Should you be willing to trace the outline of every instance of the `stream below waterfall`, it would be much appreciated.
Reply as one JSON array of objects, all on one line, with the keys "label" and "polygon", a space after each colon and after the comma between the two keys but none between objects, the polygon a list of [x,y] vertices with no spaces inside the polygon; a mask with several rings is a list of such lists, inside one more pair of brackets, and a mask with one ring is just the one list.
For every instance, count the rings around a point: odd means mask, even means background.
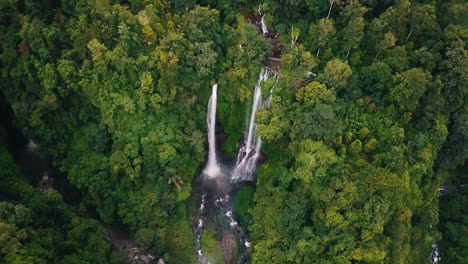
[{"label": "stream below waterfall", "polygon": [[[236,162],[233,168],[229,168],[222,164],[217,155],[216,144],[216,105],[218,89],[218,85],[214,84],[212,88],[212,94],[209,100],[207,110],[208,142],[209,148],[208,159],[205,168],[196,181],[191,195],[198,207],[193,220],[193,233],[195,237],[195,253],[200,263],[205,264],[215,264],[204,252],[202,240],[205,227],[215,230],[217,234],[221,234],[222,239],[217,239],[224,254],[224,263],[231,263],[235,262],[240,264],[247,263],[250,258],[249,249],[251,241],[247,232],[236,219],[236,213],[232,205],[232,198],[239,186],[253,182],[255,174],[257,163],[261,156],[261,139],[257,134],[256,114],[260,109],[269,108],[275,82],[276,83],[279,75],[262,68],[254,88],[252,102],[246,128],[244,141],[239,149]],[[264,89],[269,91],[266,97],[262,98],[262,86],[272,75],[275,80],[272,86]],[[236,250],[238,254],[234,257]]]},{"label": "stream below waterfall", "polygon": [[216,191],[210,187],[206,188],[206,184],[202,184],[205,186],[200,190],[203,192],[198,198],[199,204],[193,223],[193,231],[196,239],[195,246],[195,252],[200,263],[205,264],[218,264],[215,262],[211,262],[209,258],[204,254],[202,246],[202,238],[205,227],[213,229],[221,238],[219,242],[224,255],[225,263],[232,263],[236,258],[236,263],[247,263],[250,258],[249,250],[250,244],[250,238],[247,232],[235,219],[234,210],[231,205],[232,198],[236,191],[232,190],[224,193]]}]

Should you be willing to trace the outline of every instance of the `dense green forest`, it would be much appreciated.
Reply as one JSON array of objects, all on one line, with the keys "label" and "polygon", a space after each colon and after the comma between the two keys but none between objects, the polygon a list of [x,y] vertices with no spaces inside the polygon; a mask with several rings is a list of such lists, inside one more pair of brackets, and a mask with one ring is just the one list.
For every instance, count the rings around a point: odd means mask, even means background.
[{"label": "dense green forest", "polygon": [[[0,129],[0,194],[13,198],[0,202],[0,263],[116,263],[101,223],[117,226],[129,233],[141,247],[163,258],[166,263],[196,263],[189,200],[193,183],[203,167],[207,153],[206,110],[212,84],[218,83],[218,129],[226,136],[221,148],[227,159],[235,157],[242,139],[246,113],[257,77],[268,58],[274,56],[273,47],[248,20],[256,16],[260,5],[268,29],[277,34],[281,49],[281,66],[270,107],[257,112],[258,132],[263,141],[264,160],[258,167],[256,187],[243,190],[234,201],[242,224],[247,227],[252,239],[250,263],[430,263],[431,245],[439,244],[443,263],[466,263],[468,252],[468,193],[466,186],[468,147],[468,107],[465,102],[468,89],[468,3],[464,0],[231,0],[1,0],[0,8],[0,103],[14,112],[14,126],[37,143],[39,155],[50,157],[53,167],[80,193],[76,201],[66,203],[58,191],[41,192],[18,167],[6,147],[5,131]],[[454,192],[441,196],[439,205],[439,186],[447,181],[460,186]],[[216,241],[204,240],[213,251],[217,250]]]}]

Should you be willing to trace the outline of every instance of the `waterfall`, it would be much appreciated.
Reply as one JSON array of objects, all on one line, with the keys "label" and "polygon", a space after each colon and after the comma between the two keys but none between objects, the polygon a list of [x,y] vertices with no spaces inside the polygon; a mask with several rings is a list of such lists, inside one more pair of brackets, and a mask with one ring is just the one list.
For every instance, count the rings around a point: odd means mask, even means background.
[{"label": "waterfall", "polygon": [[268,31],[266,26],[264,22],[264,18],[265,14],[262,15],[261,8],[261,4],[260,3],[257,11],[259,12],[257,13],[262,16],[261,19],[260,24],[261,22],[262,35],[266,35],[264,34],[268,33]]},{"label": "waterfall", "polygon": [[204,170],[204,174],[211,178],[213,178],[220,174],[221,171],[217,161],[216,154],[216,142],[215,135],[216,115],[217,93],[217,84],[214,84],[212,88],[212,94],[209,100],[208,107],[207,115],[208,135],[209,151],[208,158],[208,162]]},{"label": "waterfall", "polygon": [[263,14],[262,18],[261,16],[261,21],[262,33],[264,36],[267,32],[268,33],[267,27],[266,26],[264,22],[264,20],[265,14]]},{"label": "waterfall", "polygon": [[[251,245],[251,240],[246,230],[236,221],[235,212],[231,204],[232,202],[228,193],[233,190],[224,185],[229,184],[224,176],[223,172],[216,155],[216,143],[215,136],[217,93],[217,83],[212,86],[212,94],[208,103],[207,118],[209,151],[208,156],[208,161],[203,172],[200,176],[205,177],[201,183],[205,192],[201,197],[201,201],[193,222],[192,229],[196,239],[194,252],[200,264],[212,264],[202,252],[202,237],[205,227],[215,219],[221,220],[224,224],[223,230],[228,229],[232,235],[236,236],[239,242],[238,247],[238,258],[237,263],[248,263],[250,256],[249,248]],[[241,181],[252,180],[260,153],[262,141],[258,136],[257,132],[256,113],[261,109],[269,107],[275,82],[271,87],[269,95],[264,99],[262,96],[262,86],[270,76],[274,76],[276,81],[278,80],[278,75],[263,68],[255,86],[251,108],[246,118],[246,126],[244,139],[244,143],[239,151],[235,168],[232,171],[231,183],[235,183]],[[215,218],[218,214],[223,218]],[[217,208],[218,213],[212,209]]]},{"label": "waterfall", "polygon": [[[253,175],[255,171],[257,161],[260,155],[261,143],[261,139],[257,135],[256,113],[261,109],[265,107],[269,107],[271,98],[271,94],[273,91],[273,87],[270,91],[270,95],[264,100],[262,99],[261,90],[262,81],[266,81],[268,78],[270,73],[268,70],[262,69],[257,81],[253,97],[252,109],[250,115],[248,126],[246,128],[246,138],[243,146],[239,150],[236,165],[233,171],[231,180],[234,182],[238,181],[251,180],[253,179]],[[275,76],[275,80],[277,80],[277,76]]]}]

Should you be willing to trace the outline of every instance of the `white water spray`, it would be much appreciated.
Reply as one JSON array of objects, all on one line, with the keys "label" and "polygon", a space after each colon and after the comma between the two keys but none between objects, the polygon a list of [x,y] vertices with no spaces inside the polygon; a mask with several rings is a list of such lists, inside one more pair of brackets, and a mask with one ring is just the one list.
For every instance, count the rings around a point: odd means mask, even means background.
[{"label": "white water spray", "polygon": [[211,178],[213,178],[220,175],[221,170],[218,164],[216,156],[216,142],[215,135],[216,115],[217,93],[217,84],[214,84],[212,88],[212,94],[209,100],[207,116],[208,134],[209,151],[208,158],[208,162],[204,170],[205,175]]},{"label": "white water spray", "polygon": [[264,20],[265,14],[263,14],[262,18],[261,16],[261,21],[262,33],[264,36],[267,32],[268,34],[268,30],[264,22]]},{"label": "white water spray", "polygon": [[432,250],[430,258],[432,261],[432,263],[439,263],[442,259],[440,254],[439,245],[437,244],[433,244],[431,248],[432,248]]},{"label": "white water spray", "polygon": [[268,33],[268,31],[266,26],[264,22],[264,18],[265,14],[262,15],[261,8],[261,4],[259,4],[259,6],[257,10],[259,15],[262,16],[260,21],[262,30],[262,35],[266,35],[264,34]]},{"label": "white water spray", "polygon": [[203,233],[204,227],[204,222],[202,218],[204,217],[205,200],[206,194],[203,194],[201,200],[201,204],[197,214],[198,221],[198,225],[194,228],[194,233],[196,236],[196,248],[195,246],[196,253],[198,257],[199,263],[204,264],[211,264],[211,262],[203,255],[201,247],[201,238]]},{"label": "white water spray", "polygon": [[39,146],[31,139],[29,139],[27,145],[27,147],[26,147],[29,152],[34,152]]}]

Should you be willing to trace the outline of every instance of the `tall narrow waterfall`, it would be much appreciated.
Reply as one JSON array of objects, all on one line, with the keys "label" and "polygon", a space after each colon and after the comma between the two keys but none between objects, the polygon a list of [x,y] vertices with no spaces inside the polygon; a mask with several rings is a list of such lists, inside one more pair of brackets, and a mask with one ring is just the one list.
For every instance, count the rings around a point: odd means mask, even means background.
[{"label": "tall narrow waterfall", "polygon": [[[246,138],[243,146],[239,150],[236,165],[232,174],[232,181],[234,182],[238,181],[251,180],[255,171],[257,161],[260,155],[261,143],[261,138],[257,136],[257,132],[256,115],[257,111],[264,107],[268,107],[270,102],[272,89],[270,91],[270,95],[264,100],[262,99],[261,88],[262,81],[266,81],[270,74],[268,70],[262,69],[255,87],[253,98],[252,108],[248,125],[246,128]],[[274,79],[278,79],[276,75]]]},{"label": "tall narrow waterfall", "polygon": [[208,158],[208,162],[204,170],[205,175],[211,178],[215,177],[220,174],[221,171],[216,157],[216,142],[215,135],[216,115],[217,93],[217,84],[214,84],[212,88],[212,94],[209,100],[208,107],[207,115],[208,135],[209,151]]}]

